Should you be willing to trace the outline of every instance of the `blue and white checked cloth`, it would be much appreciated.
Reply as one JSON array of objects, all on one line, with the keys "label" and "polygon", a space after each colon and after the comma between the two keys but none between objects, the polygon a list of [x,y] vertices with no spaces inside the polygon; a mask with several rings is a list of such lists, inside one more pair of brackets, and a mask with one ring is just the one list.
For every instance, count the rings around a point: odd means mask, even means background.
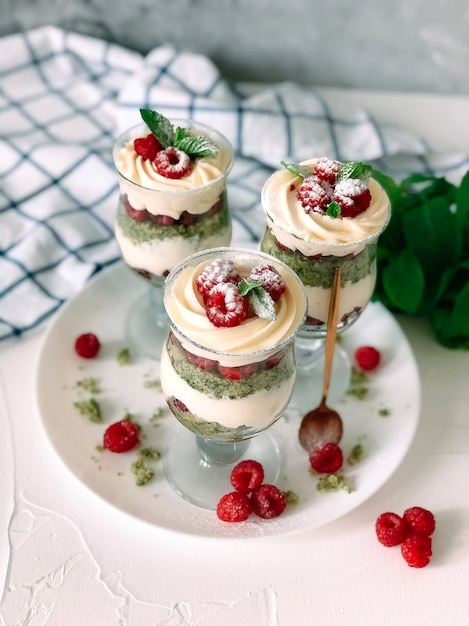
[{"label": "blue and white checked cloth", "polygon": [[441,153],[431,148],[427,143],[397,128],[377,124],[366,111],[320,96],[315,90],[284,82],[254,93],[244,85],[225,81],[213,64],[203,56],[178,52],[170,46],[160,46],[145,56],[108,43],[48,26],[25,33],[0,38],[0,339],[18,335],[41,324],[69,298],[78,292],[92,275],[121,258],[112,231],[118,196],[117,180],[111,160],[112,145],[119,133],[140,120],[138,108],[151,108],[173,118],[193,118],[216,127],[230,138],[236,150],[236,162],[229,179],[229,194],[234,223],[233,243],[240,245],[258,240],[264,231],[264,217],[260,205],[260,191],[268,175],[284,160],[296,162],[316,154],[338,159],[367,161],[397,178],[418,171],[441,175],[462,175],[469,167],[469,156]]}]

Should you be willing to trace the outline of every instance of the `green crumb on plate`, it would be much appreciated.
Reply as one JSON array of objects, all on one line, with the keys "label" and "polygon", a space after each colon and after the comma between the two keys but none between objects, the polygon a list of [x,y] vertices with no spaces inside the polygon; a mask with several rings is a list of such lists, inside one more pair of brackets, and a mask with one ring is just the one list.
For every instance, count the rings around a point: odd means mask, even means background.
[{"label": "green crumb on plate", "polygon": [[96,423],[102,423],[103,419],[101,413],[101,409],[99,403],[93,398],[84,401],[74,402],[73,405],[79,410],[80,414],[88,418],[91,422]]},{"label": "green crumb on plate", "polygon": [[293,505],[297,504],[299,500],[298,496],[295,492],[291,490],[286,490],[288,491],[283,492],[286,499],[288,505],[292,504]]},{"label": "green crumb on plate", "polygon": [[363,446],[362,444],[356,444],[352,449],[347,459],[348,463],[351,465],[355,465],[360,462],[363,458],[364,451]]},{"label": "green crumb on plate", "polygon": [[77,388],[93,395],[99,394],[101,391],[99,387],[97,379],[92,377],[88,377],[77,381],[76,388]]},{"label": "green crumb on plate", "polygon": [[167,407],[159,407],[154,410],[152,415],[150,418],[150,422],[155,422],[159,420],[167,415],[168,411]]},{"label": "green crumb on plate", "polygon": [[317,484],[317,490],[322,493],[329,492],[335,492],[340,490],[344,490],[348,493],[352,493],[353,489],[342,474],[331,473],[320,477]]},{"label": "green crumb on plate", "polygon": [[366,385],[367,379],[365,372],[361,371],[354,367],[352,367],[351,378],[349,386],[346,392],[347,395],[353,396],[361,400],[365,398],[368,394],[369,390]]},{"label": "green crumb on plate", "polygon": [[159,459],[161,455],[157,449],[149,447],[140,449],[136,461],[131,466],[131,471],[136,477],[136,486],[143,486],[153,478],[156,470],[147,463]]},{"label": "green crumb on plate", "polygon": [[117,359],[118,363],[122,366],[130,364],[131,358],[130,352],[128,348],[123,348],[118,351],[117,355]]},{"label": "green crumb on plate", "polygon": [[159,379],[151,379],[153,380],[148,380],[144,381],[144,388],[149,389],[154,389],[161,390],[161,383]]},{"label": "green crumb on plate", "polygon": [[390,410],[387,408],[383,408],[379,409],[379,415],[383,417],[388,417],[390,414]]}]

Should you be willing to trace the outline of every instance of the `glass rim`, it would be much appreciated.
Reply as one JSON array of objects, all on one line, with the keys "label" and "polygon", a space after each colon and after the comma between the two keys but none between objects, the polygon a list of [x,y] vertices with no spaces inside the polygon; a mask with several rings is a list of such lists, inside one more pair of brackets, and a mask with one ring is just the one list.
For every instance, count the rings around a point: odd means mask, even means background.
[{"label": "glass rim", "polygon": [[250,255],[254,255],[269,262],[270,264],[279,266],[292,276],[299,287],[304,299],[304,312],[295,329],[281,342],[271,347],[249,352],[229,352],[213,349],[203,345],[189,337],[183,332],[179,328],[170,318],[170,330],[176,332],[180,337],[199,349],[217,356],[248,359],[257,357],[280,351],[293,340],[304,324],[307,317],[308,309],[308,301],[304,285],[301,280],[297,275],[287,264],[264,252],[253,249],[234,246],[224,246],[196,252],[177,264],[170,272],[166,278],[164,286],[165,291],[163,301],[166,296],[166,291],[177,276],[191,261],[202,257],[207,256],[207,260],[216,258],[222,253],[229,252]]},{"label": "glass rim", "polygon": [[205,185],[189,189],[168,189],[160,190],[137,183],[124,175],[119,169],[117,165],[117,155],[121,148],[133,138],[137,138],[139,129],[143,130],[146,129],[148,135],[151,132],[146,124],[142,121],[129,127],[125,131],[121,132],[114,142],[112,150],[112,154],[113,164],[119,176],[128,183],[138,188],[146,191],[170,194],[189,195],[197,192],[201,190],[205,190],[227,178],[234,164],[234,147],[228,138],[221,132],[211,126],[193,119],[175,118],[168,118],[172,124],[187,128],[199,128],[206,131],[209,138],[213,139],[215,143],[219,142],[221,147],[229,152],[230,160],[227,168],[220,176]]}]

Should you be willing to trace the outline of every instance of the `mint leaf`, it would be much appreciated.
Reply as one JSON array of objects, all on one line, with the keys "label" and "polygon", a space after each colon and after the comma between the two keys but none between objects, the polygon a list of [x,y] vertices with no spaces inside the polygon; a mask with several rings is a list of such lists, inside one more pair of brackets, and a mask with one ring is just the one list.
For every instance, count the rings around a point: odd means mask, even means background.
[{"label": "mint leaf", "polygon": [[296,176],[300,177],[300,178],[304,179],[312,175],[311,171],[308,167],[297,164],[291,163],[286,163],[285,161],[281,161],[281,165]]},{"label": "mint leaf", "polygon": [[251,278],[243,278],[238,285],[239,292],[241,296],[246,296],[253,290],[257,288],[262,287],[262,283],[261,282]]},{"label": "mint leaf", "polygon": [[250,278],[246,278],[241,280],[238,286],[240,294],[243,296],[247,296],[252,309],[257,316],[261,318],[272,320],[276,319],[275,305],[273,300],[269,293],[263,288],[260,282]]},{"label": "mint leaf", "polygon": [[183,130],[185,129],[178,128],[176,131],[176,137],[173,145],[193,158],[210,157],[214,157],[218,151],[218,147],[208,137],[190,135]]},{"label": "mint leaf", "polygon": [[341,215],[341,208],[340,206],[337,202],[333,201],[327,206],[326,212],[325,214],[330,217],[335,219],[336,218]]},{"label": "mint leaf", "polygon": [[364,164],[360,162],[350,161],[343,164],[338,173],[336,177],[336,181],[339,182],[346,179],[360,179],[366,181],[370,178],[372,171],[372,167]]},{"label": "mint leaf", "polygon": [[151,132],[159,141],[163,148],[174,145],[174,136],[175,136],[173,127],[171,123],[166,117],[159,113],[148,109],[140,109],[140,113],[143,120]]}]

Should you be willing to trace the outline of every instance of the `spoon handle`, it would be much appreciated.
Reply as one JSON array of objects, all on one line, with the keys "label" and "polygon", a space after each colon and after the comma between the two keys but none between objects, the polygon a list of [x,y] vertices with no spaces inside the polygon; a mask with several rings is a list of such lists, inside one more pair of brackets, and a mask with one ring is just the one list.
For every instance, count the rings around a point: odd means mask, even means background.
[{"label": "spoon handle", "polygon": [[328,313],[326,338],[325,347],[325,360],[323,386],[323,393],[322,402],[325,403],[328,395],[331,377],[337,329],[340,294],[340,267],[336,267],[335,269],[330,298]]}]

